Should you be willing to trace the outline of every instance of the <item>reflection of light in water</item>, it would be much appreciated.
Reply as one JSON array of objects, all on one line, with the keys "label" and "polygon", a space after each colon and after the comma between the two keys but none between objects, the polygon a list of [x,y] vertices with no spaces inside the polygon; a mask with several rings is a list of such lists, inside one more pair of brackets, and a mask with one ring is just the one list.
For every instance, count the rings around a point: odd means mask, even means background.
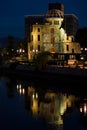
[{"label": "reflection of light in water", "polygon": [[84,104],[81,104],[80,108],[80,112],[85,114],[86,116],[87,112],[87,103],[82,103]]},{"label": "reflection of light in water", "polygon": [[37,93],[33,93],[32,98],[32,104],[31,108],[34,116],[37,115],[38,115],[38,94]]},{"label": "reflection of light in water", "polygon": [[19,87],[17,83],[17,91]]},{"label": "reflection of light in water", "polygon": [[33,99],[37,99],[38,98],[38,94],[37,93],[33,93],[32,97]]},{"label": "reflection of light in water", "polygon": [[38,94],[36,92],[36,98],[38,98]]},{"label": "reflection of light in water", "polygon": [[28,86],[28,95],[31,96],[35,91],[35,90],[32,86]]},{"label": "reflection of light in water", "polygon": [[38,105],[38,100],[37,99],[33,99],[32,107],[33,111],[37,111]]},{"label": "reflection of light in water", "polygon": [[22,92],[23,90],[23,95],[25,93],[25,89],[23,87]]},{"label": "reflection of light in water", "polygon": [[35,96],[33,92],[32,98],[34,99]]},{"label": "reflection of light in water", "polygon": [[21,83],[19,86],[19,89],[21,89]]},{"label": "reflection of light in water", "polygon": [[22,91],[20,88],[19,91],[20,95]]},{"label": "reflection of light in water", "polygon": [[[76,98],[72,95],[68,95],[67,97],[67,94],[57,93],[51,91],[46,93],[45,94],[43,98],[43,100],[39,100],[39,99],[38,93],[36,92],[34,87],[30,86],[28,86],[26,94],[27,94],[27,98],[29,98],[30,102],[28,103],[31,103],[31,109],[33,116],[40,116],[44,117],[48,124],[54,124],[58,126],[58,128],[61,128],[62,130],[63,124],[63,120],[62,116],[65,112],[67,108],[67,106],[70,107],[72,107],[73,103],[75,99]],[[17,85],[17,89],[20,94],[24,94],[25,93],[25,89],[23,88],[21,84],[19,85]],[[86,112],[87,108],[85,108],[85,110]],[[39,105],[38,102],[38,100],[39,101]]]},{"label": "reflection of light in water", "polygon": [[87,111],[87,107],[85,103],[84,105],[84,111],[86,114]]},{"label": "reflection of light in water", "polygon": [[80,106],[80,111],[82,114],[82,110],[83,111],[81,107]]},{"label": "reflection of light in water", "polygon": [[17,85],[17,91],[21,94],[25,94],[25,90],[26,89],[22,88],[21,84],[19,85]]}]

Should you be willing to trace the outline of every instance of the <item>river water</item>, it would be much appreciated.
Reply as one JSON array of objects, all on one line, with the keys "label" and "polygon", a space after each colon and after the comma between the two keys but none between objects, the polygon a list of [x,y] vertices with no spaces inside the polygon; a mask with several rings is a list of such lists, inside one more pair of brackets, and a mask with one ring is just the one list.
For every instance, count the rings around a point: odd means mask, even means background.
[{"label": "river water", "polygon": [[[87,120],[86,122],[87,116],[87,102],[86,93],[77,92],[72,89],[70,89],[71,85],[70,84],[67,88],[67,83],[62,84],[59,80],[57,85],[49,83],[50,84],[48,84],[43,81],[43,82],[36,81],[36,82],[32,80],[20,80],[12,78],[4,77],[1,76],[0,79],[0,129],[3,130],[35,130],[33,129],[42,130],[87,130]],[[63,87],[66,86],[65,88]]]}]

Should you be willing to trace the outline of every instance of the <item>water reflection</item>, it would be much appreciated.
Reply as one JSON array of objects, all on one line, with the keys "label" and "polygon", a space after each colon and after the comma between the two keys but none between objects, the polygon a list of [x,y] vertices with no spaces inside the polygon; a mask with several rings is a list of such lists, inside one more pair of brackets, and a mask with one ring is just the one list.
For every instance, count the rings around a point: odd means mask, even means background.
[{"label": "water reflection", "polygon": [[84,99],[84,102],[80,104],[80,111],[85,117],[87,114],[87,99]]},{"label": "water reflection", "polygon": [[[42,118],[45,123],[49,126],[51,126],[50,129],[55,127],[55,129],[60,130],[64,130],[64,120],[67,114],[72,113],[78,109],[79,114],[82,114],[83,112],[83,115],[87,116],[87,102],[81,102],[80,98],[82,97],[74,95],[73,94],[60,91],[55,91],[47,88],[43,89],[43,87],[34,87],[36,86],[32,83],[27,83],[23,81],[16,81],[8,79],[5,79],[7,84],[7,93],[9,98],[10,98],[14,97],[16,92],[22,96],[24,96],[24,100],[25,108],[27,111],[31,112],[33,117],[37,119]],[[81,122],[82,122],[82,118],[81,117]],[[80,130],[85,130],[83,129],[82,129]],[[80,116],[82,117],[84,116]],[[78,120],[80,121],[80,119]],[[80,122],[79,123],[80,126]]]},{"label": "water reflection", "polygon": [[21,87],[23,86],[20,84],[18,85],[17,86],[17,90],[19,93],[24,95],[25,91],[25,89]]},{"label": "water reflection", "polygon": [[21,93],[20,94],[21,96],[21,94],[25,96],[25,103],[26,109],[31,111],[34,118],[35,116],[35,118],[42,117],[48,124],[58,126],[56,127],[60,129],[58,130],[62,130],[63,128],[63,115],[67,112],[67,108],[69,110],[71,110],[75,108],[75,103],[78,99],[79,98],[73,95],[70,95],[66,93],[64,93],[58,92],[58,93],[51,90],[43,90],[43,96],[42,93],[41,88],[37,88],[39,89],[32,87],[34,86],[29,86],[25,88],[22,84],[17,84],[17,92]]}]

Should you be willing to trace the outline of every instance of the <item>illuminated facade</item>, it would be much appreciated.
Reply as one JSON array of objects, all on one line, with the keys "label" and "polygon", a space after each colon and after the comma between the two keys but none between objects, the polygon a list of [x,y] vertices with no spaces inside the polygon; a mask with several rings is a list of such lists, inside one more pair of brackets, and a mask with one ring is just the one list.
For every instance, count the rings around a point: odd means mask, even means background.
[{"label": "illuminated facade", "polygon": [[[80,44],[75,42],[73,32],[69,35],[65,32],[68,32],[64,29],[63,25],[64,17],[64,8],[63,4],[57,3],[53,4],[49,4],[49,7],[47,13],[43,16],[35,16],[37,17],[26,16],[25,25],[25,37],[27,37],[28,41],[28,58],[31,59],[32,59],[35,54],[43,51],[47,51],[54,54],[74,54],[79,54],[81,53],[80,48]],[[29,27],[28,25],[29,22]]]}]

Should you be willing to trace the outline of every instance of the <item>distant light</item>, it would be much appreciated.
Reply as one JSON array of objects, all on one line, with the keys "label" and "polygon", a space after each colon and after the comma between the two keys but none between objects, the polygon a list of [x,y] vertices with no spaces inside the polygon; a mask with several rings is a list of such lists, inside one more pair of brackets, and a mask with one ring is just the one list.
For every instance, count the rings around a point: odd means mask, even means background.
[{"label": "distant light", "polygon": [[83,50],[83,48],[80,49]]},{"label": "distant light", "polygon": [[22,49],[20,49],[19,51],[21,54],[22,50]]},{"label": "distant light", "polygon": [[26,50],[22,50],[23,54],[25,51]]},{"label": "distant light", "polygon": [[87,50],[87,48],[84,49]]},{"label": "distant light", "polygon": [[35,51],[38,52],[38,50]]},{"label": "distant light", "polygon": [[82,60],[84,60],[84,57],[79,58]]}]

